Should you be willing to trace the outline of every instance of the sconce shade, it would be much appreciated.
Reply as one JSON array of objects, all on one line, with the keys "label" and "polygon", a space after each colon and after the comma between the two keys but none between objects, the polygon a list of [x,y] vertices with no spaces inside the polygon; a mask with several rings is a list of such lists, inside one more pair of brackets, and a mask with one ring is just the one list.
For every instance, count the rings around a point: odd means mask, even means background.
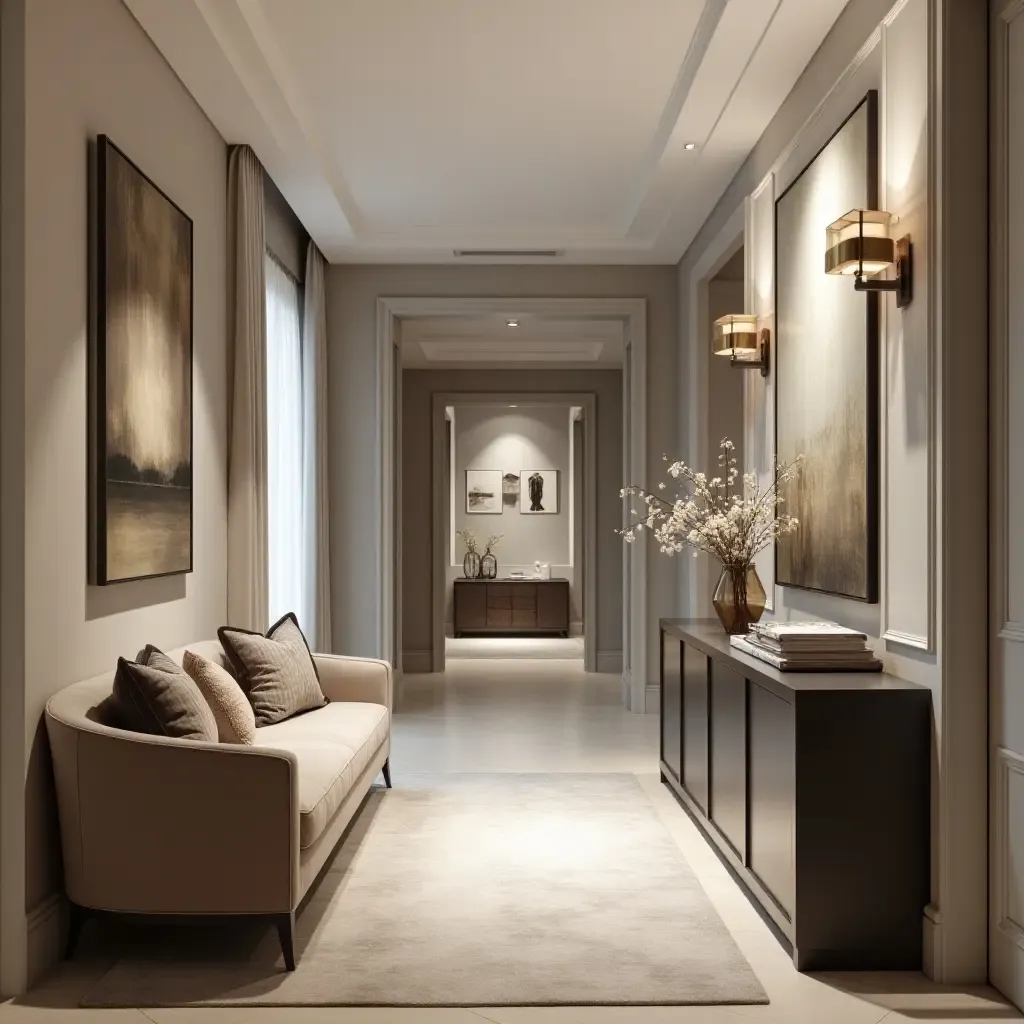
[{"label": "sconce shade", "polygon": [[873,276],[884,271],[896,261],[895,241],[890,236],[891,215],[885,211],[852,210],[827,227],[826,234],[825,270],[827,274],[847,275],[861,277]]},{"label": "sconce shade", "polygon": [[738,359],[759,359],[759,342],[756,315],[735,314],[721,317],[714,322],[713,352],[718,355]]}]

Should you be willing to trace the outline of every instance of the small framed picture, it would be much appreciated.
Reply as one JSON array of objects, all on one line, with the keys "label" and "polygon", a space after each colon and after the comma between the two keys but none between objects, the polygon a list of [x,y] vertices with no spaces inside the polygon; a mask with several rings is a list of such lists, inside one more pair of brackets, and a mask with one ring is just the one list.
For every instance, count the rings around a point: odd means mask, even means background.
[{"label": "small framed picture", "polygon": [[467,469],[466,474],[466,512],[470,514],[502,514],[502,471]]},{"label": "small framed picture", "polygon": [[521,485],[520,510],[522,514],[558,514],[558,470],[523,470],[520,475]]},{"label": "small framed picture", "polygon": [[520,478],[519,473],[510,471],[503,474],[502,483],[503,501],[504,505],[514,508],[518,502],[520,493]]}]

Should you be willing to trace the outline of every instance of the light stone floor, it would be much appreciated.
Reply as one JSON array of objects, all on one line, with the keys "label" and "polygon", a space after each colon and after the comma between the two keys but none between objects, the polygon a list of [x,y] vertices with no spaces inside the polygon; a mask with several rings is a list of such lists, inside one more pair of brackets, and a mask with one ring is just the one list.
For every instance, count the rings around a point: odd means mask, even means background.
[{"label": "light stone floor", "polygon": [[0,1005],[0,1024],[60,1024],[89,1021],[118,1024],[473,1024],[754,1024],[904,1024],[934,1021],[944,1024],[987,1024],[1024,1019],[993,990],[985,988],[943,988],[916,974],[801,975],[689,819],[657,779],[657,717],[632,715],[620,709],[618,678],[584,675],[581,663],[562,661],[456,661],[443,676],[408,676],[401,682],[397,696],[392,759],[396,786],[404,773],[449,771],[634,772],[769,994],[771,1005],[726,1007],[588,1007],[445,1009],[294,1008],[243,1009],[82,1010],[74,1008],[102,968],[85,956],[65,966],[20,1005]]}]

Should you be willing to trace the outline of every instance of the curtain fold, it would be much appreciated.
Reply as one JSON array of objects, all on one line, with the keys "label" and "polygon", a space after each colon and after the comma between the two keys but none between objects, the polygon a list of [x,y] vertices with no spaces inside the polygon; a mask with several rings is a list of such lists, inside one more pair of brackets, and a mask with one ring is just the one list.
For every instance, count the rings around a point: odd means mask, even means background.
[{"label": "curtain fold", "polygon": [[307,247],[304,291],[302,365],[303,401],[303,518],[305,607],[310,611],[311,642],[316,650],[327,653],[332,652],[331,637],[329,514],[328,504],[327,347],[325,278],[326,260],[311,239]]},{"label": "curtain fold", "polygon": [[265,239],[263,170],[250,146],[235,146],[230,153],[228,178],[229,300],[233,296],[230,332],[228,484],[228,617],[230,625],[263,632],[268,626],[268,572],[266,330]]}]

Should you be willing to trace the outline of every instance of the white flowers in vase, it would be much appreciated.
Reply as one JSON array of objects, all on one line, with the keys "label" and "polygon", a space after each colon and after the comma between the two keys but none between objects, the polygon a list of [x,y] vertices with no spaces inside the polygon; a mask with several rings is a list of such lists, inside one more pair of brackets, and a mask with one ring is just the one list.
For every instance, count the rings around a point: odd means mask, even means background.
[{"label": "white flowers in vase", "polygon": [[490,535],[485,543],[485,554],[490,554],[495,546],[500,542],[503,537],[503,534],[498,534],[496,535]]},{"label": "white flowers in vase", "polygon": [[[803,457],[778,465],[771,484],[762,490],[756,473],[749,473],[740,478],[733,442],[725,437],[720,443],[719,465],[721,474],[710,479],[680,462],[670,463],[667,472],[672,479],[686,481],[673,497],[663,497],[635,486],[626,487],[619,493],[623,497],[639,497],[643,503],[643,510],[632,509],[638,521],[620,533],[626,542],[632,542],[646,529],[654,535],[663,553],[674,556],[688,545],[694,549],[694,556],[703,551],[718,559],[725,569],[744,570],[751,565],[756,554],[769,546],[778,538],[796,530],[799,524],[796,518],[778,511],[783,500],[779,492],[780,485],[796,476]],[[659,490],[666,491],[666,483],[660,483]]]},{"label": "white flowers in vase", "polygon": [[466,548],[468,553],[474,554],[478,552],[478,541],[474,533],[466,528],[462,528],[456,531],[456,535],[462,542]]}]

